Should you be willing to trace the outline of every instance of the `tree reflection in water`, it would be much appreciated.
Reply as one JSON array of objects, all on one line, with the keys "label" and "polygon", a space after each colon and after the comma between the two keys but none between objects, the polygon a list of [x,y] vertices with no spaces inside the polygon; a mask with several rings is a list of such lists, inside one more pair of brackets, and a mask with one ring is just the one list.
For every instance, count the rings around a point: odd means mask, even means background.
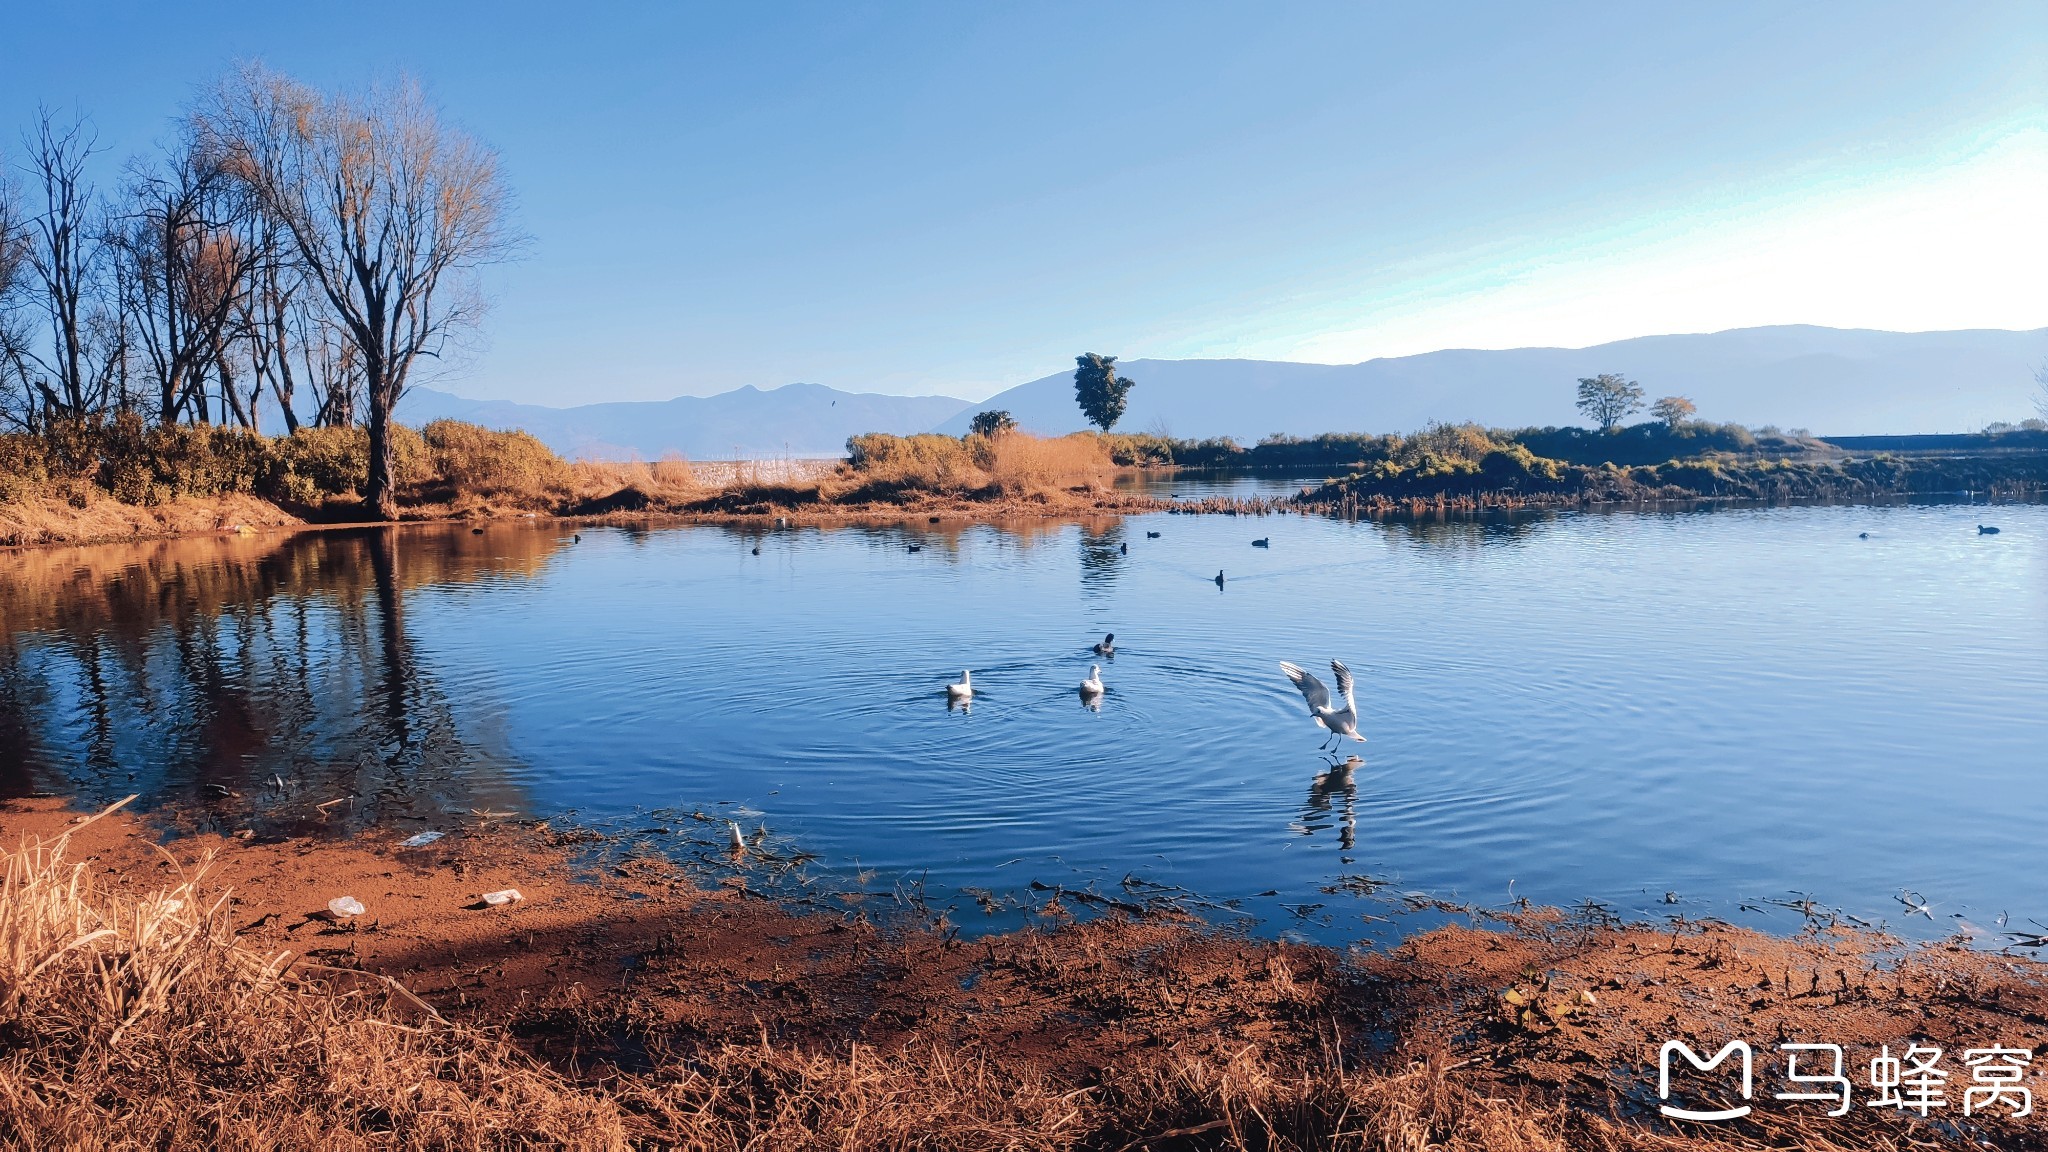
[{"label": "tree reflection in water", "polygon": [[149,805],[187,807],[205,822],[348,829],[469,809],[521,810],[517,761],[465,735],[452,704],[406,629],[406,599],[424,588],[536,574],[567,539],[543,528],[496,530],[481,536],[437,526],[298,533],[279,540],[232,538],[21,552],[0,560],[0,796],[45,791],[103,801],[139,791]]}]

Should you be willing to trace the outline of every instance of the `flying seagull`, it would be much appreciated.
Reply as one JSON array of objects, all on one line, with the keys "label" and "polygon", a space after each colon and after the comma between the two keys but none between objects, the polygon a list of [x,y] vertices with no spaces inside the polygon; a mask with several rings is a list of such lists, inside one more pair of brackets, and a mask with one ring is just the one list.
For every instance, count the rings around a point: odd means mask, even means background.
[{"label": "flying seagull", "polygon": [[1333,708],[1329,690],[1318,678],[1290,662],[1279,663],[1283,672],[1305,698],[1311,716],[1318,725],[1328,730],[1333,740],[1348,736],[1363,743],[1366,739],[1358,733],[1353,676],[1347,666],[1340,661],[1332,660],[1331,665],[1343,703],[1343,708]]}]

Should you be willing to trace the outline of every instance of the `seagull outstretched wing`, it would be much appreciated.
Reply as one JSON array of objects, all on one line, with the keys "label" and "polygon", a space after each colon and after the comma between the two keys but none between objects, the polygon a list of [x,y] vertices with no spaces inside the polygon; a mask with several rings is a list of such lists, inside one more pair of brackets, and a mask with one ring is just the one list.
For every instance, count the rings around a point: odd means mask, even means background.
[{"label": "seagull outstretched wing", "polygon": [[1302,694],[1308,705],[1311,716],[1316,716],[1318,710],[1328,710],[1331,699],[1328,689],[1318,678],[1292,663],[1282,661],[1279,665],[1283,672]]},{"label": "seagull outstretched wing", "polygon": [[1354,679],[1351,672],[1342,661],[1333,660],[1331,664],[1338,690],[1345,702],[1346,707],[1355,711]]}]

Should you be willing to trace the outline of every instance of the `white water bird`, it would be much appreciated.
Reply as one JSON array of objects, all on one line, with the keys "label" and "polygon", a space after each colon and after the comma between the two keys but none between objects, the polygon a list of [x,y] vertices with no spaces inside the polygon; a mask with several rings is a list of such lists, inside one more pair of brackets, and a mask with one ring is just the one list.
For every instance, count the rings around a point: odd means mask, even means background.
[{"label": "white water bird", "polygon": [[963,670],[962,679],[959,683],[950,683],[945,687],[949,701],[966,700],[971,698],[973,694],[970,671]]},{"label": "white water bird", "polygon": [[1333,741],[1348,736],[1363,743],[1366,738],[1358,733],[1353,675],[1342,661],[1332,660],[1331,665],[1343,703],[1341,708],[1332,707],[1332,698],[1328,688],[1314,675],[1291,663],[1283,661],[1279,664],[1283,672],[1302,694],[1308,706],[1310,715],[1317,725],[1328,730]]},{"label": "white water bird", "polygon": [[1115,650],[1114,645],[1114,633],[1104,635],[1104,639],[1093,646],[1093,653],[1102,656],[1112,656]]},{"label": "white water bird", "polygon": [[1100,677],[1100,664],[1092,664],[1089,676],[1079,686],[1079,692],[1083,698],[1092,698],[1101,696],[1105,692],[1105,687]]},{"label": "white water bird", "polygon": [[744,837],[739,825],[733,821],[727,821],[729,830],[731,851],[738,853],[744,853],[747,847]]}]

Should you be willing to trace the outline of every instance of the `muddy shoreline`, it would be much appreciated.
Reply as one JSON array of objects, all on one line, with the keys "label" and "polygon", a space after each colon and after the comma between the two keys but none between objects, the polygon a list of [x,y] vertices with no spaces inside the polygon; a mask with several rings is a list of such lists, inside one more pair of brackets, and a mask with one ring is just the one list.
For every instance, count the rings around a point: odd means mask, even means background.
[{"label": "muddy shoreline", "polygon": [[[2043,1147],[2048,1119],[1855,1107],[1844,1118],[1762,1097],[1753,1116],[1732,1124],[1685,1123],[1657,1115],[1656,1046],[1675,1038],[1706,1052],[1736,1038],[1757,1045],[1759,1082],[1778,1092],[1776,1043],[1842,1044],[1853,1076],[1884,1045],[1938,1044],[1951,1053],[1961,1102],[1962,1050],[1999,1044],[2041,1054],[2026,1084],[2048,1090],[2048,976],[2035,960],[1947,945],[1912,945],[1870,930],[1818,927],[1785,939],[1709,921],[1631,925],[1539,908],[1475,912],[1382,951],[1293,944],[1207,927],[1181,914],[1110,909],[1083,922],[1053,914],[1024,930],[965,939],[943,920],[893,911],[858,893],[777,894],[778,849],[708,870],[576,827],[473,817],[431,844],[404,848],[395,835],[176,834],[162,817],[118,813],[90,823],[59,798],[0,803],[0,841],[7,849],[72,833],[66,856],[112,889],[139,894],[198,876],[196,889],[222,896],[240,949],[285,960],[284,973],[320,989],[392,988],[390,1004],[417,1019],[504,1036],[585,1093],[650,1092],[712,1059],[854,1060],[865,1051],[892,1075],[930,1076],[935,1058],[975,1067],[998,1097],[1038,1091],[1102,1095],[1101,1107],[1171,1076],[1237,1076],[1309,1097],[1428,1084],[1445,1148]],[[1170,1148],[1324,1146],[1220,1139],[1238,1120],[1223,1100],[1206,1116],[1181,1096],[1148,1130],[1021,1146]],[[1302,1115],[1292,1131],[1354,1147],[1406,1147],[1383,1132],[1372,1138]],[[632,1119],[649,1146],[700,1138],[642,1109]],[[930,1147],[1014,1147],[944,1139],[944,1117],[926,1117]],[[364,914],[338,922],[324,909],[340,895],[360,900]],[[509,887],[524,899],[494,908],[479,897]]]}]

